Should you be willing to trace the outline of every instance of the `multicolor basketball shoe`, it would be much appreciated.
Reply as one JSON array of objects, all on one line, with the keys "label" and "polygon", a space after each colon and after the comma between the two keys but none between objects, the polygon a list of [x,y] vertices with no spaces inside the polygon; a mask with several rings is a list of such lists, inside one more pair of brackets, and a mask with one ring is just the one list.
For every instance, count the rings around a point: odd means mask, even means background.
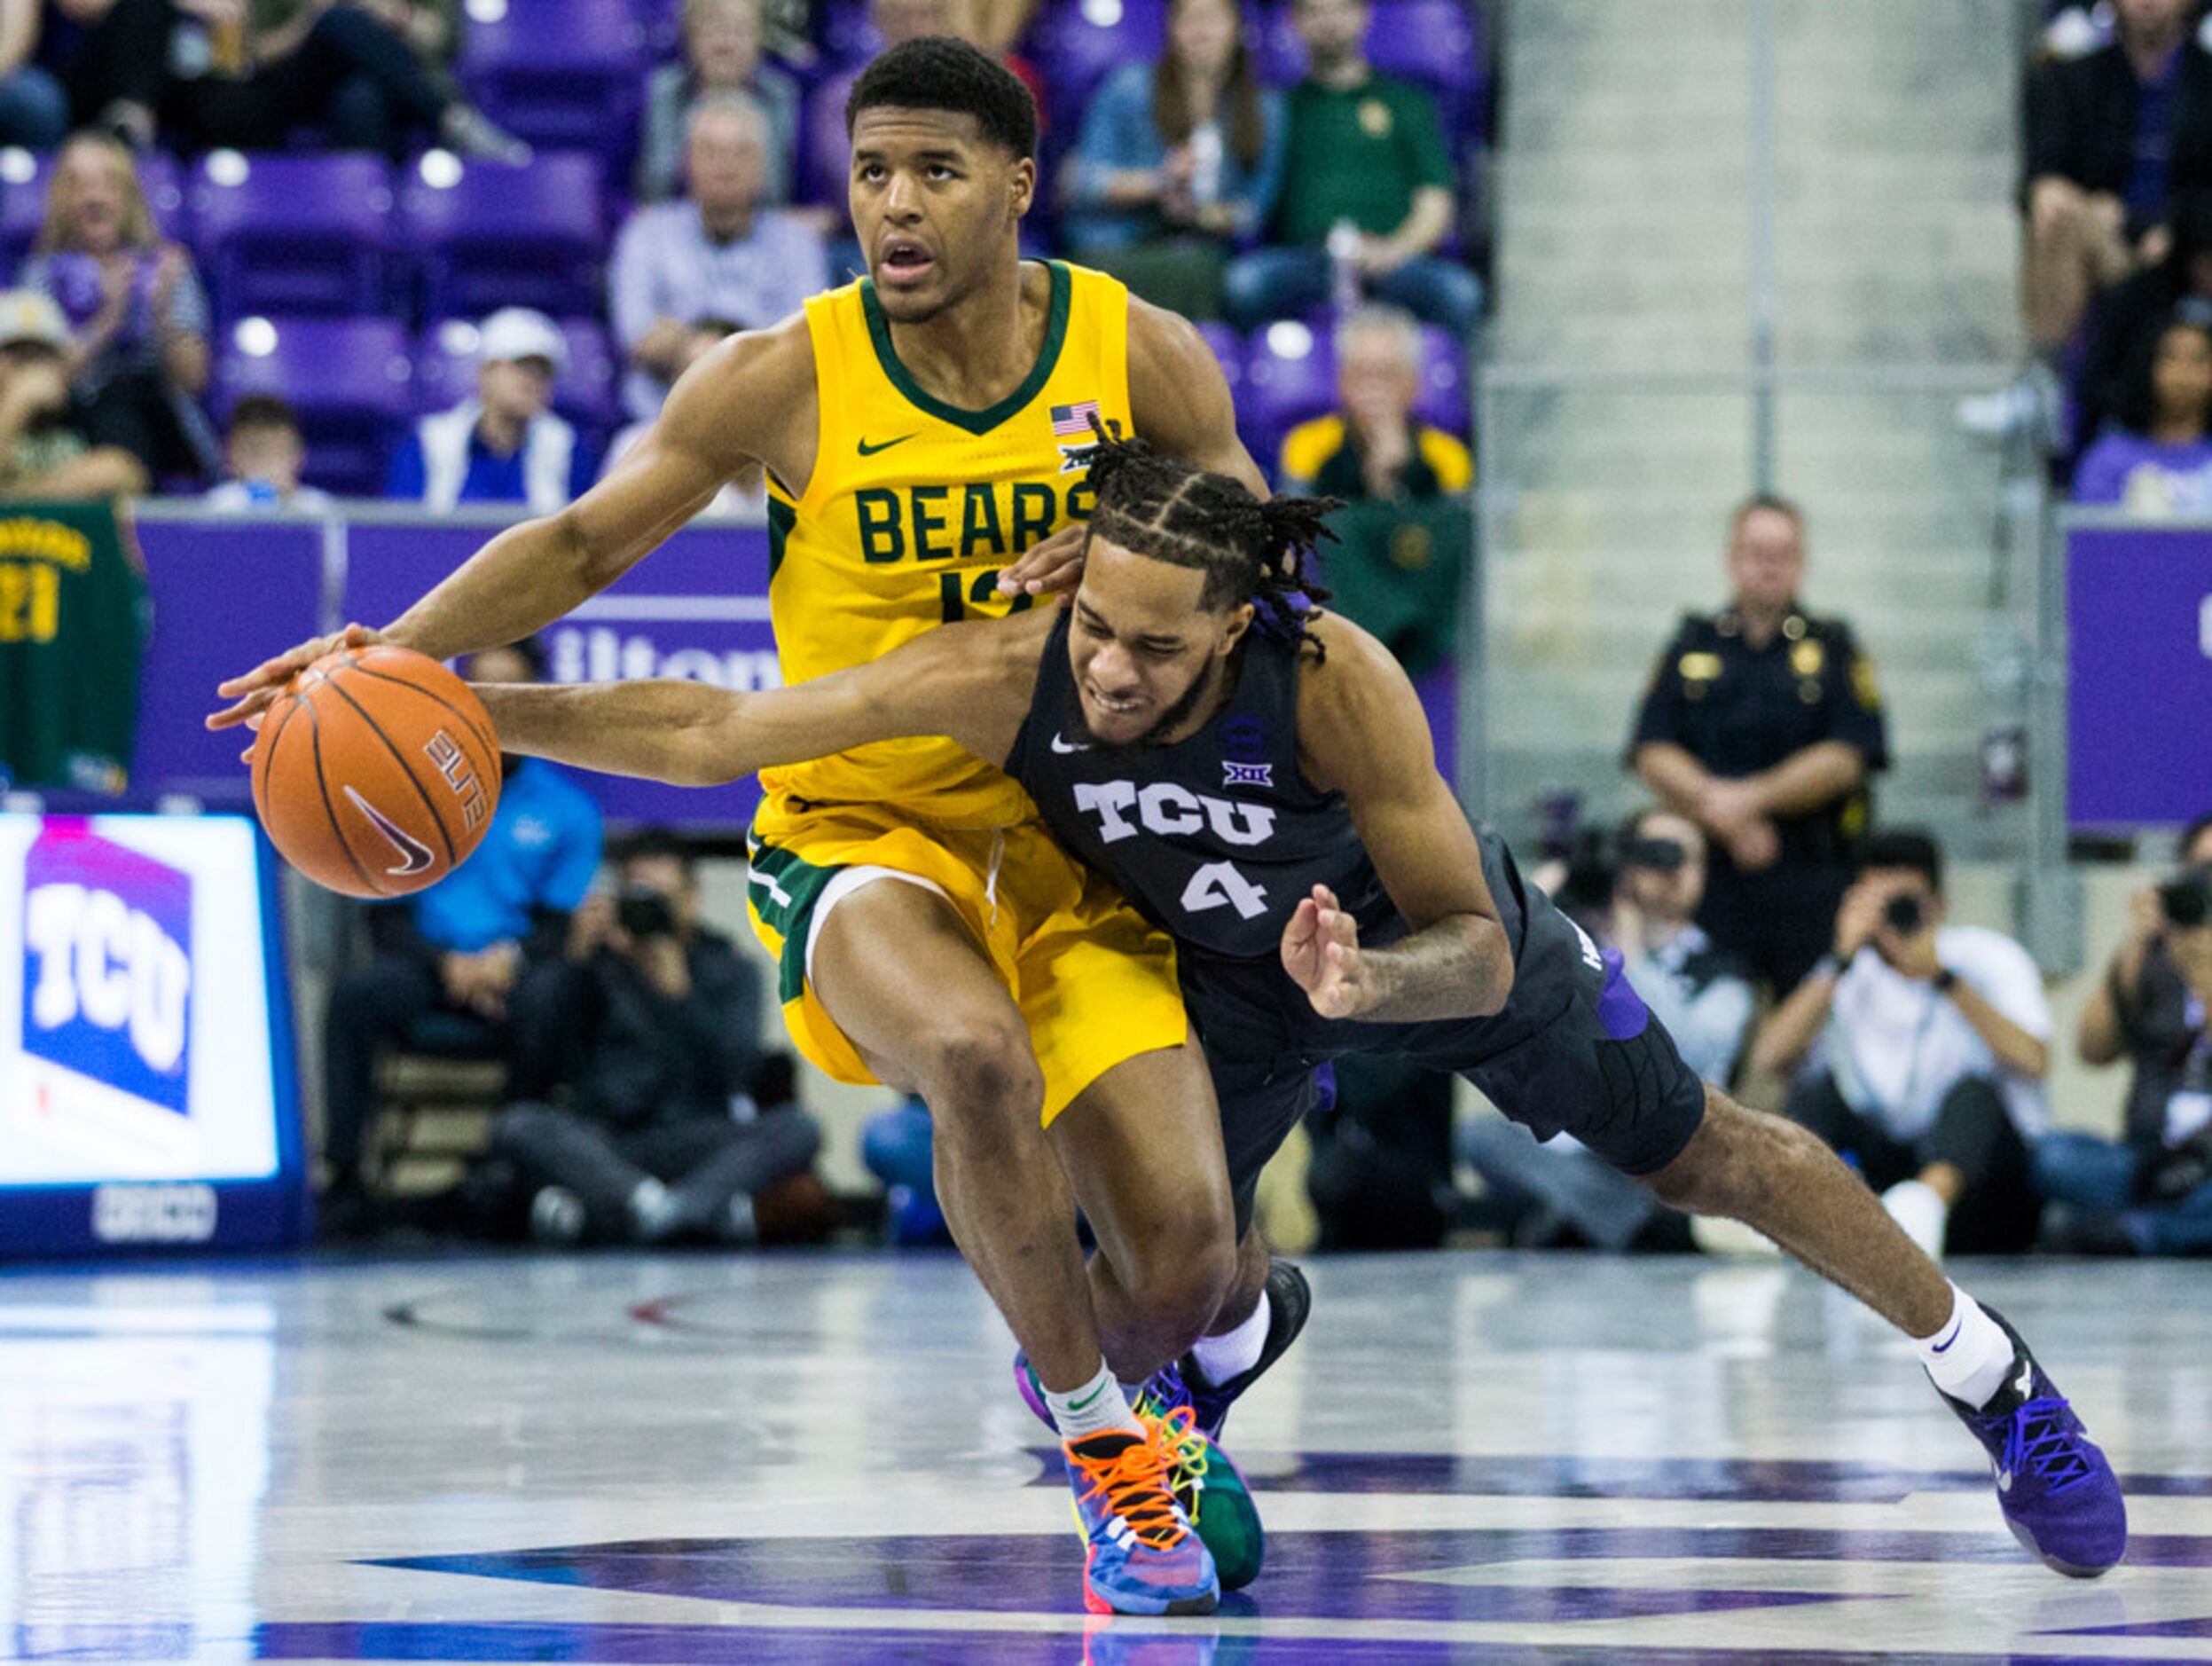
[{"label": "multicolor basketball shoe", "polygon": [[1988,1451],[1995,1475],[2000,1510],[2014,1537],[2052,1569],[2073,1577],[2094,1577],[2121,1561],[2128,1544],[2125,1501],[2109,1462],[2010,1324],[1986,1305],[1983,1309],[2013,1341],[2014,1359],[2004,1387],[1979,1411],[1947,1395],[1942,1397]]},{"label": "multicolor basketball shoe", "polygon": [[[1133,1409],[1149,1429],[1156,1429],[1169,1453],[1169,1481],[1177,1501],[1212,1556],[1223,1590],[1241,1589],[1257,1577],[1265,1557],[1264,1528],[1252,1497],[1229,1457],[1195,1426],[1195,1415],[1176,1371],[1171,1365],[1149,1379]],[[1055,1426],[1040,1386],[1021,1351],[1015,1357],[1015,1379],[1024,1403],[1048,1429]]]},{"label": "multicolor basketball shoe", "polygon": [[1163,1421],[1147,1421],[1143,1436],[1114,1430],[1063,1444],[1079,1524],[1086,1542],[1086,1608],[1094,1614],[1204,1615],[1218,1606],[1220,1586],[1213,1560],[1172,1489],[1169,1478],[1174,1458]]}]

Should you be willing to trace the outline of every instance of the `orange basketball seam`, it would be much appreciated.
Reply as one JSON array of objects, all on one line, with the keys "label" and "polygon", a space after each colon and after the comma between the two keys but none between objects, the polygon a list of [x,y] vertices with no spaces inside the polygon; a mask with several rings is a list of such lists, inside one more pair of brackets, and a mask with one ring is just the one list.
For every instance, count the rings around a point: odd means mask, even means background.
[{"label": "orange basketball seam", "polygon": [[300,703],[307,708],[310,721],[310,730],[315,762],[314,777],[325,807],[327,821],[345,857],[369,892],[379,897],[389,897],[392,893],[380,884],[354,853],[332,803],[322,769],[319,717],[311,702],[302,698]]},{"label": "orange basketball seam", "polygon": [[449,872],[459,864],[451,836],[446,830],[436,805],[422,784],[415,776],[407,758],[384,734],[378,721],[333,678],[329,682],[330,688],[361,716],[369,730],[386,749],[409,783],[416,791],[444,845]]},{"label": "orange basketball seam", "polygon": [[501,750],[495,735],[485,732],[470,715],[441,695],[418,683],[379,671],[363,664],[357,664],[349,667],[363,676],[407,688],[441,705],[462,723],[491,757],[496,766]]},{"label": "orange basketball seam", "polygon": [[260,735],[261,745],[257,752],[258,764],[249,769],[249,781],[259,815],[265,828],[270,821],[267,799],[267,780],[270,769],[273,766],[278,743],[286,727],[300,703],[300,696],[287,688],[280,695],[283,704],[282,714],[278,717],[273,731],[268,728],[266,717]]}]

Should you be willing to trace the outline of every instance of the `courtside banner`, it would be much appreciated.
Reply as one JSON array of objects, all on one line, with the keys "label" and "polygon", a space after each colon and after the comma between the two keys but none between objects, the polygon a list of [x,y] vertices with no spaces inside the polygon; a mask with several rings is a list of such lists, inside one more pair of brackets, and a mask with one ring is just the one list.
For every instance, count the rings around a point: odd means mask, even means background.
[{"label": "courtside banner", "polygon": [[239,816],[46,815],[0,813],[0,1254],[293,1244],[304,1235],[305,1203],[296,1086],[271,853],[250,820]]},{"label": "courtside banner", "polygon": [[2187,822],[2212,805],[2212,747],[2206,746],[2207,712],[2212,712],[2212,527],[2075,525],[2067,532],[2069,817],[2075,828],[2115,829]]},{"label": "courtside banner", "polygon": [[[692,527],[680,531],[612,586],[542,634],[553,680],[569,682],[674,677],[741,690],[774,687],[780,680],[769,618],[767,532],[750,527]],[[343,617],[374,624],[388,623],[474,554],[490,535],[483,527],[356,524],[348,527]],[[739,829],[749,823],[759,795],[753,780],[712,790],[688,790],[576,771],[609,820]]]}]

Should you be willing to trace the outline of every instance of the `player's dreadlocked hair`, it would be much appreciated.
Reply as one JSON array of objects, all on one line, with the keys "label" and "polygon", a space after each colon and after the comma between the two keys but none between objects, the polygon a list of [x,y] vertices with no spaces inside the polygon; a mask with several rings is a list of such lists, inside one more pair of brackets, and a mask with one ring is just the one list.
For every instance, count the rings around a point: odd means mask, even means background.
[{"label": "player's dreadlocked hair", "polygon": [[1142,439],[1110,439],[1102,434],[1090,455],[1089,480],[1096,499],[1090,530],[1144,555],[1205,573],[1198,605],[1215,611],[1251,600],[1267,621],[1322,654],[1325,649],[1306,627],[1330,593],[1320,585],[1313,554],[1321,538],[1336,539],[1322,518],[1341,505],[1337,499],[1275,496],[1262,501],[1237,479],[1156,453]]}]

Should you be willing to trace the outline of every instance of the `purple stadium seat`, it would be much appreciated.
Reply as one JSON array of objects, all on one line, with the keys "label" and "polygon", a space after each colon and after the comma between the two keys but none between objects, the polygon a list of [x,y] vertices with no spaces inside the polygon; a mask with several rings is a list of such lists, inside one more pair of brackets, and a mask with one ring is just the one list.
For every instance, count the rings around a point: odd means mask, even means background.
[{"label": "purple stadium seat", "polygon": [[871,20],[867,5],[846,0],[832,0],[819,12],[818,33],[823,69],[833,72],[857,68],[880,51],[883,41]]},{"label": "purple stadium seat", "polygon": [[[619,400],[619,364],[606,329],[593,318],[571,318],[560,323],[569,350],[569,365],[555,390],[555,409],[600,439],[624,420]],[[412,407],[418,414],[445,409],[474,396],[476,383],[476,334],[474,325],[457,318],[425,330],[415,346]]]},{"label": "purple stadium seat", "polygon": [[[4,275],[11,279],[34,241],[43,218],[47,183],[51,172],[52,157],[11,147],[0,153],[0,262],[4,262]],[[174,157],[157,152],[139,158],[139,172],[156,224],[164,237],[184,241],[189,225],[181,168]]]},{"label": "purple stadium seat", "polygon": [[1423,326],[1421,388],[1415,412],[1420,420],[1463,439],[1470,435],[1471,424],[1465,349],[1448,331],[1435,326]]},{"label": "purple stadium seat", "polygon": [[1079,130],[1081,113],[1092,91],[1109,74],[1126,62],[1149,62],[1159,57],[1165,45],[1166,0],[1064,0],[1043,8],[1027,36],[1034,61],[1052,91],[1059,125]]},{"label": "purple stadium seat", "polygon": [[380,310],[393,192],[389,167],[380,157],[362,153],[244,155],[219,151],[202,161],[193,176],[191,193],[195,240],[218,310],[224,318],[253,314],[303,316],[373,313]]},{"label": "purple stadium seat", "polygon": [[424,264],[426,318],[480,317],[503,305],[529,305],[556,317],[595,310],[600,262],[606,246],[598,159],[579,153],[544,153],[521,168],[483,163],[459,164],[443,152],[432,152],[406,174],[400,190],[398,230],[401,239],[420,253]]},{"label": "purple stadium seat", "polygon": [[1196,328],[1220,365],[1233,398],[1242,399],[1245,377],[1246,350],[1243,336],[1228,325],[1216,322],[1197,324]]},{"label": "purple stadium seat", "polygon": [[619,169],[634,151],[647,57],[647,29],[629,0],[492,0],[472,7],[458,67],[462,81],[491,119],[541,148],[592,150]]},{"label": "purple stadium seat", "polygon": [[1328,332],[1294,320],[1267,326],[1250,338],[1239,415],[1251,432],[1280,440],[1282,434],[1299,422],[1330,411],[1336,400],[1334,356]]},{"label": "purple stadium seat", "polygon": [[216,405],[224,416],[244,394],[270,393],[289,399],[298,414],[308,449],[307,477],[311,483],[341,494],[375,496],[381,492],[388,452],[412,413],[411,371],[404,327],[383,317],[354,318],[246,319],[232,326],[218,342]]}]

